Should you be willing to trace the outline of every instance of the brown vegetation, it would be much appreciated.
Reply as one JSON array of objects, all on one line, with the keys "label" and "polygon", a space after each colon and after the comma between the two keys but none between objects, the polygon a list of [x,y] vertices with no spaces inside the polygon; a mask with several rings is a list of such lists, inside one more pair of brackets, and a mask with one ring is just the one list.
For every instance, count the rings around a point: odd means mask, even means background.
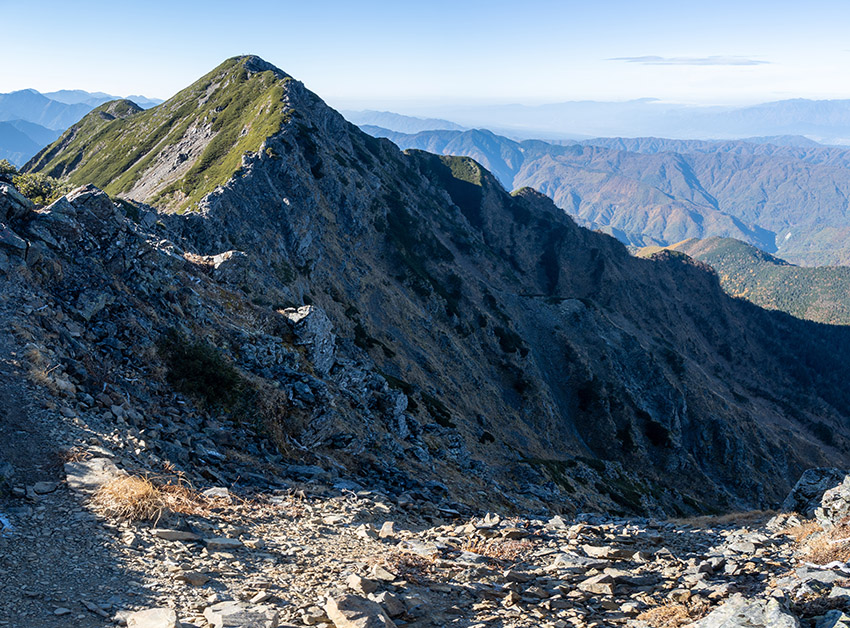
[{"label": "brown vegetation", "polygon": [[530,552],[535,547],[530,541],[524,540],[498,539],[488,539],[474,538],[469,540],[462,546],[462,550],[480,555],[501,562],[515,563],[520,561],[522,557]]},{"label": "brown vegetation", "polygon": [[151,478],[134,475],[119,476],[101,486],[94,497],[94,507],[107,517],[132,521],[151,521],[155,523],[167,512],[190,514],[201,514],[205,509],[205,500],[183,483],[156,483]]},{"label": "brown vegetation", "polygon": [[647,623],[654,628],[677,628],[691,624],[708,614],[711,606],[704,600],[690,600],[687,604],[671,601],[665,604],[647,610],[638,615],[636,619]]}]

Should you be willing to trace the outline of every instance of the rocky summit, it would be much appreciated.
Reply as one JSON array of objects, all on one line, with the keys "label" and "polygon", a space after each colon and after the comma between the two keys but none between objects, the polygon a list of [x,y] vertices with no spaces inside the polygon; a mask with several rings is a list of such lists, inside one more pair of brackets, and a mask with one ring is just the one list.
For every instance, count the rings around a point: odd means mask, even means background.
[{"label": "rocky summit", "polygon": [[791,606],[825,594],[804,574],[787,581],[799,545],[841,529],[840,521],[803,536],[806,520],[789,516],[671,523],[665,518],[778,507],[803,471],[815,467],[847,468],[850,402],[846,386],[850,330],[802,321],[726,296],[711,269],[673,251],[638,260],[612,237],[582,229],[544,196],[528,188],[509,194],[474,160],[399,149],[359,131],[293,78],[254,56],[229,60],[164,104],[145,111],[126,100],[103,104],[28,162],[23,176],[55,176],[74,191],[36,206],[6,177],[0,183],[0,308],[3,403],[0,445],[4,579],[0,595],[12,626],[101,625],[106,618],[134,626],[415,625],[662,625],[661,613],[696,621],[737,592],[732,611],[769,625],[777,617],[820,617],[815,608]]}]

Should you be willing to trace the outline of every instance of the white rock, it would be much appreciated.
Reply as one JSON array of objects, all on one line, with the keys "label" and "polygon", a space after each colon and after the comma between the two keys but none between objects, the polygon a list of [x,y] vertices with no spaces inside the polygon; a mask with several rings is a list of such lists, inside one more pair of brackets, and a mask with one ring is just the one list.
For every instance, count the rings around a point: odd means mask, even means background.
[{"label": "white rock", "polygon": [[164,608],[154,608],[131,613],[126,619],[128,628],[177,628],[177,617],[174,609]]}]

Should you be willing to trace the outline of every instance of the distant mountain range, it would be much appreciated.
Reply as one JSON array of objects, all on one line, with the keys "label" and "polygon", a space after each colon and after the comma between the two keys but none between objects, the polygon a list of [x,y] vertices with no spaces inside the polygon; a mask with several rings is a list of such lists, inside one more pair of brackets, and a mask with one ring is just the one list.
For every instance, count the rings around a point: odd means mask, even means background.
[{"label": "distant mountain range", "polygon": [[379,137],[387,137],[404,149],[413,148],[446,155],[451,154],[473,157],[494,173],[507,188],[531,187],[552,197],[557,205],[588,227],[600,229],[633,246],[670,245],[688,238],[733,237],[802,265],[833,265],[850,263],[850,151],[842,148],[822,146],[799,136],[758,137],[750,140],[722,141],[676,140],[652,138],[604,138],[573,142],[515,141],[488,131],[433,131],[414,134],[402,134],[367,126],[363,129]]},{"label": "distant mountain range", "polygon": [[0,122],[0,159],[5,159],[16,165],[21,165],[44,146],[54,141],[58,138],[61,133],[33,123],[19,120]]},{"label": "distant mountain range", "polygon": [[431,130],[466,130],[465,127],[449,121],[435,118],[420,118],[383,111],[366,110],[362,111],[345,111],[341,112],[349,121],[360,126],[368,125],[380,127],[403,133],[416,133]]},{"label": "distant mountain range", "polygon": [[[622,136],[630,137],[653,136],[681,139],[736,139],[753,136],[801,135],[828,144],[850,144],[850,100],[830,100],[818,101],[803,99],[784,100],[743,107],[707,107],[664,103],[651,98],[622,102],[576,101],[535,106],[517,105],[446,107],[422,109],[415,115],[439,118],[465,127],[486,128],[513,138],[574,139]],[[399,132],[419,132],[424,128],[404,128],[387,119],[367,119],[362,115],[368,112],[345,112],[348,119],[358,124],[371,124]],[[431,129],[447,129],[442,125]]]},{"label": "distant mountain range", "polygon": [[[27,89],[8,93],[0,94],[0,159],[5,159],[18,166],[22,165],[46,145],[56,140],[62,132],[92,110],[103,103],[117,99],[118,97],[100,92],[91,93],[81,90],[64,90],[42,94],[35,90]],[[143,108],[149,108],[163,101],[139,96],[131,96],[131,100]]]},{"label": "distant mountain range", "polygon": [[723,288],[733,296],[744,298],[764,308],[784,311],[797,317],[829,324],[850,324],[850,267],[843,266],[803,267],[796,266],[738,240],[727,238],[709,238],[705,240],[690,239],[667,247],[645,247],[636,252],[639,257],[650,257],[663,250],[678,251],[709,265],[717,272]]}]

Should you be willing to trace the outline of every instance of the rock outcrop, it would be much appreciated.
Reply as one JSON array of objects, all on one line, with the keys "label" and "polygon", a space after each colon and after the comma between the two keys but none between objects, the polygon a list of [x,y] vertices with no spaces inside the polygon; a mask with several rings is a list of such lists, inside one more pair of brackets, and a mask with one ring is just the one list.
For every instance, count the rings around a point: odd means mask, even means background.
[{"label": "rock outcrop", "polygon": [[820,506],[825,493],[834,488],[844,479],[846,472],[835,468],[815,468],[806,470],[781,505],[781,510],[785,512],[795,512],[805,517],[810,518],[814,516],[816,511]]},{"label": "rock outcrop", "polygon": [[825,491],[822,495],[819,507],[815,511],[815,516],[819,524],[824,528],[828,530],[847,521],[850,516],[850,475],[845,475],[841,483]]}]

